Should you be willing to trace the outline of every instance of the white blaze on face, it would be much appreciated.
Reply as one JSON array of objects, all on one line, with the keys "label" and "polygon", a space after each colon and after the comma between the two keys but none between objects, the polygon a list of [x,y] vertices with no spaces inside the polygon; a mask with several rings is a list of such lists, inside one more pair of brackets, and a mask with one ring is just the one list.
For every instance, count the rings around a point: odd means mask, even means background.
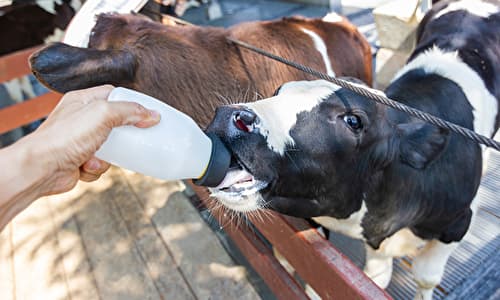
[{"label": "white blaze on face", "polygon": [[260,122],[255,126],[265,138],[270,149],[282,155],[283,155],[286,145],[294,145],[294,141],[290,135],[290,130],[295,124],[297,120],[297,114],[311,110],[323,100],[340,88],[339,86],[324,80],[317,80],[315,81],[298,81],[286,83],[281,87],[279,95],[245,105],[254,111],[258,115]]},{"label": "white blaze on face", "polygon": [[478,0],[464,0],[462,1],[454,2],[449,4],[446,8],[437,13],[434,17],[436,19],[444,15],[454,11],[463,10],[483,18],[488,18],[490,15],[498,13],[500,11],[499,7],[494,4],[485,2]]},{"label": "white blaze on face", "polygon": [[323,40],[318,34],[313,31],[303,28],[300,29],[305,33],[310,36],[313,41],[314,45],[316,49],[321,55],[323,59],[327,73],[330,76],[335,76],[335,72],[333,70],[331,66],[331,63],[328,54],[326,45]]},{"label": "white blaze on face", "polygon": [[[393,80],[394,81],[411,70],[422,69],[427,73],[434,74],[444,77],[454,82],[460,87],[467,98],[471,106],[473,107],[474,129],[477,133],[487,136],[492,136],[498,111],[498,103],[495,97],[489,92],[480,76],[471,68],[461,60],[457,52],[444,52],[436,46],[418,56],[397,73]],[[453,105],[453,99],[448,99],[451,105]]]}]

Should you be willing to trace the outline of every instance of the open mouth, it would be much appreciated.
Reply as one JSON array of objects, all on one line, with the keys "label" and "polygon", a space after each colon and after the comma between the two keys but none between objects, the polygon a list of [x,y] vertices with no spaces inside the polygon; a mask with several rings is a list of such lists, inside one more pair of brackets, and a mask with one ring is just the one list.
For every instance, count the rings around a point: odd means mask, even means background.
[{"label": "open mouth", "polygon": [[235,197],[249,196],[255,194],[266,187],[268,183],[264,181],[258,180],[240,163],[235,160],[231,163],[231,167],[223,180],[218,186],[213,189],[216,190],[220,193],[224,193],[228,196]]}]

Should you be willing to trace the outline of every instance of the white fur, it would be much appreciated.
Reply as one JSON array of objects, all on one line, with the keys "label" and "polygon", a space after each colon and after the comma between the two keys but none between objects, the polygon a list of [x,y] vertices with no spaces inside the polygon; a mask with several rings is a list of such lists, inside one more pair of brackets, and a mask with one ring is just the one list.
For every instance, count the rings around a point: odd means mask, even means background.
[{"label": "white fur", "polygon": [[212,197],[215,197],[219,201],[225,206],[232,210],[240,212],[249,212],[258,210],[265,207],[263,206],[264,201],[260,193],[255,193],[250,195],[244,196],[233,196],[215,189],[209,189]]},{"label": "white fur", "polygon": [[335,12],[330,12],[322,18],[323,21],[328,22],[334,23],[337,22],[341,22],[345,19],[344,18]]},{"label": "white fur", "polygon": [[[461,60],[456,51],[452,52],[445,52],[435,46],[435,47],[419,55],[397,73],[393,80],[394,81],[411,70],[418,69],[422,69],[427,73],[431,73],[439,75],[448,79],[456,83],[462,90],[473,108],[474,126],[474,131],[480,134],[490,137],[494,132],[494,126],[498,110],[498,104],[496,98],[489,92],[480,76],[471,68]],[[451,105],[453,105],[453,99],[448,99]]]},{"label": "white fur", "polygon": [[380,287],[385,289],[389,284],[392,276],[393,266],[393,260],[392,256],[385,255],[385,254],[375,250],[368,245],[365,245],[366,253],[366,261],[364,269],[365,274],[371,279]]},{"label": "white fur", "polygon": [[458,245],[459,243],[455,242],[448,244],[443,243],[437,240],[431,240],[420,252],[413,261],[412,268],[414,279],[417,284],[417,291],[415,299],[430,300],[432,299],[433,290],[440,282],[443,276],[447,260]]},{"label": "white fur", "polygon": [[286,145],[294,145],[294,142],[289,132],[296,122],[298,113],[311,110],[323,100],[340,88],[339,86],[324,80],[317,80],[315,81],[302,81],[288,82],[281,87],[279,95],[274,97],[247,104],[245,105],[250,108],[258,115],[260,122],[255,126],[266,139],[270,149],[282,155],[283,155]]},{"label": "white fur", "polygon": [[317,223],[321,225],[330,230],[335,231],[354,238],[362,239],[362,231],[361,222],[367,210],[364,201],[360,210],[352,214],[346,219],[338,219],[324,216],[318,217],[311,218]]},{"label": "white fur", "polygon": [[59,42],[63,40],[65,32],[62,30],[56,27],[52,35],[49,36],[44,39],[44,43],[46,44],[54,42]]},{"label": "white fur", "polygon": [[[393,257],[399,257],[407,255],[416,255],[428,242],[416,236],[407,228],[403,228],[391,236],[385,239],[377,250],[372,249],[370,246],[366,245],[366,262],[364,271],[376,284],[382,288],[386,288],[390,282],[392,274]],[[346,219],[337,219],[330,217],[317,217],[311,218],[316,222],[321,225],[330,230],[344,234],[350,237],[364,240],[362,232],[361,222],[368,209],[363,201],[363,203],[361,209],[350,216]],[[426,262],[426,257],[421,260]]]},{"label": "white fur", "polygon": [[378,250],[388,256],[397,257],[408,255],[416,255],[421,248],[425,246],[427,242],[413,234],[411,230],[407,228],[403,228],[398,231],[391,236],[385,239],[381,244]]},{"label": "white fur", "polygon": [[[380,245],[379,249],[375,250],[368,245],[366,245],[366,263],[363,271],[381,288],[386,288],[389,284],[392,276],[393,268],[393,257],[400,257],[410,255],[419,255],[419,251],[431,242],[422,239],[416,236],[407,228],[403,228],[384,240]],[[424,257],[422,261],[427,260]]]},{"label": "white fur", "polygon": [[323,40],[318,34],[313,31],[303,28],[301,28],[301,30],[311,37],[312,40],[316,49],[321,55],[323,59],[327,73],[330,76],[335,76],[335,73],[332,68],[330,59],[329,58],[326,45]]},{"label": "white fur", "polygon": [[463,10],[483,18],[487,18],[491,15],[499,12],[499,7],[493,4],[485,2],[478,0],[464,0],[462,1],[454,2],[449,4],[446,8],[442,10],[434,16],[435,19],[454,11]]},{"label": "white fur", "polygon": [[[408,228],[403,228],[384,240],[377,251],[379,256],[396,257],[407,255],[415,255],[424,246],[426,242],[413,234]],[[355,212],[345,219],[338,219],[330,217],[320,216],[322,217],[313,217],[312,219],[319,224],[330,230],[341,233],[350,237],[364,240],[362,234],[363,228],[360,226],[364,216],[367,212],[367,208],[364,201],[361,208],[361,209]]]}]

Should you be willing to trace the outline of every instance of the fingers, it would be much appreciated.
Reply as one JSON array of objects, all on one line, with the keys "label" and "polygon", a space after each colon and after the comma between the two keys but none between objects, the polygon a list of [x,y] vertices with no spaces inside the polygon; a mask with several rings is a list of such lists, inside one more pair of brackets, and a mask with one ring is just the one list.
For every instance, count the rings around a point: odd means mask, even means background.
[{"label": "fingers", "polygon": [[141,128],[146,128],[151,127],[155,125],[160,122],[161,117],[159,113],[157,112],[152,110],[148,110],[149,114],[149,115],[147,118],[140,121],[134,124],[134,126]]},{"label": "fingers", "polygon": [[69,97],[74,101],[81,101],[85,103],[88,103],[96,101],[105,101],[108,97],[114,87],[111,85],[104,85],[100,86],[84,89],[75,91],[67,93],[70,94],[72,93],[76,95]]},{"label": "fingers", "polygon": [[90,159],[82,165],[81,169],[85,172],[91,174],[100,175],[108,170],[110,166],[110,164],[95,157],[93,157]]},{"label": "fingers", "polygon": [[101,85],[103,86],[99,86],[90,88],[83,90],[82,91],[87,98],[89,98],[89,101],[93,101],[106,100],[111,92],[114,88],[114,86],[110,85]]},{"label": "fingers", "polygon": [[86,182],[92,182],[98,180],[100,177],[100,175],[90,174],[83,171],[80,171],[80,180]]},{"label": "fingers", "polygon": [[137,103],[129,102],[123,102],[117,101],[115,102],[108,102],[110,115],[113,127],[125,125],[134,125],[138,127],[143,128],[150,127],[156,124],[160,121],[160,114],[155,111],[149,110]]},{"label": "fingers", "polygon": [[95,157],[92,157],[80,167],[80,180],[84,181],[89,182],[97,180],[100,176],[108,170],[110,166],[111,165],[106,162],[102,161]]},{"label": "fingers", "polygon": [[91,103],[95,109],[104,112],[105,118],[111,123],[112,127],[127,125],[135,125],[136,127],[145,128],[155,125],[160,121],[160,115],[158,112],[149,110],[137,103],[120,101],[110,102],[106,101],[114,87],[111,85],[104,85],[71,92],[70,92],[64,96],[65,101],[75,101],[80,102],[86,105]]}]

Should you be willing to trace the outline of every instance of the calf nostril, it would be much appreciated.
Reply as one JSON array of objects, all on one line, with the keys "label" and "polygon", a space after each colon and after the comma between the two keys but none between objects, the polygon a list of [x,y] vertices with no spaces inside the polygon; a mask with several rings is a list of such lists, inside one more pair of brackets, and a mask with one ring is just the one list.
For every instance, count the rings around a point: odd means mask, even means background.
[{"label": "calf nostril", "polygon": [[247,110],[243,110],[236,112],[233,116],[233,121],[236,127],[240,130],[246,132],[251,132],[253,128],[253,126],[257,117],[255,113],[251,111]]},{"label": "calf nostril", "polygon": [[257,116],[256,115],[254,112],[247,110],[243,110],[239,112],[239,118],[247,125],[252,125],[255,121]]}]

